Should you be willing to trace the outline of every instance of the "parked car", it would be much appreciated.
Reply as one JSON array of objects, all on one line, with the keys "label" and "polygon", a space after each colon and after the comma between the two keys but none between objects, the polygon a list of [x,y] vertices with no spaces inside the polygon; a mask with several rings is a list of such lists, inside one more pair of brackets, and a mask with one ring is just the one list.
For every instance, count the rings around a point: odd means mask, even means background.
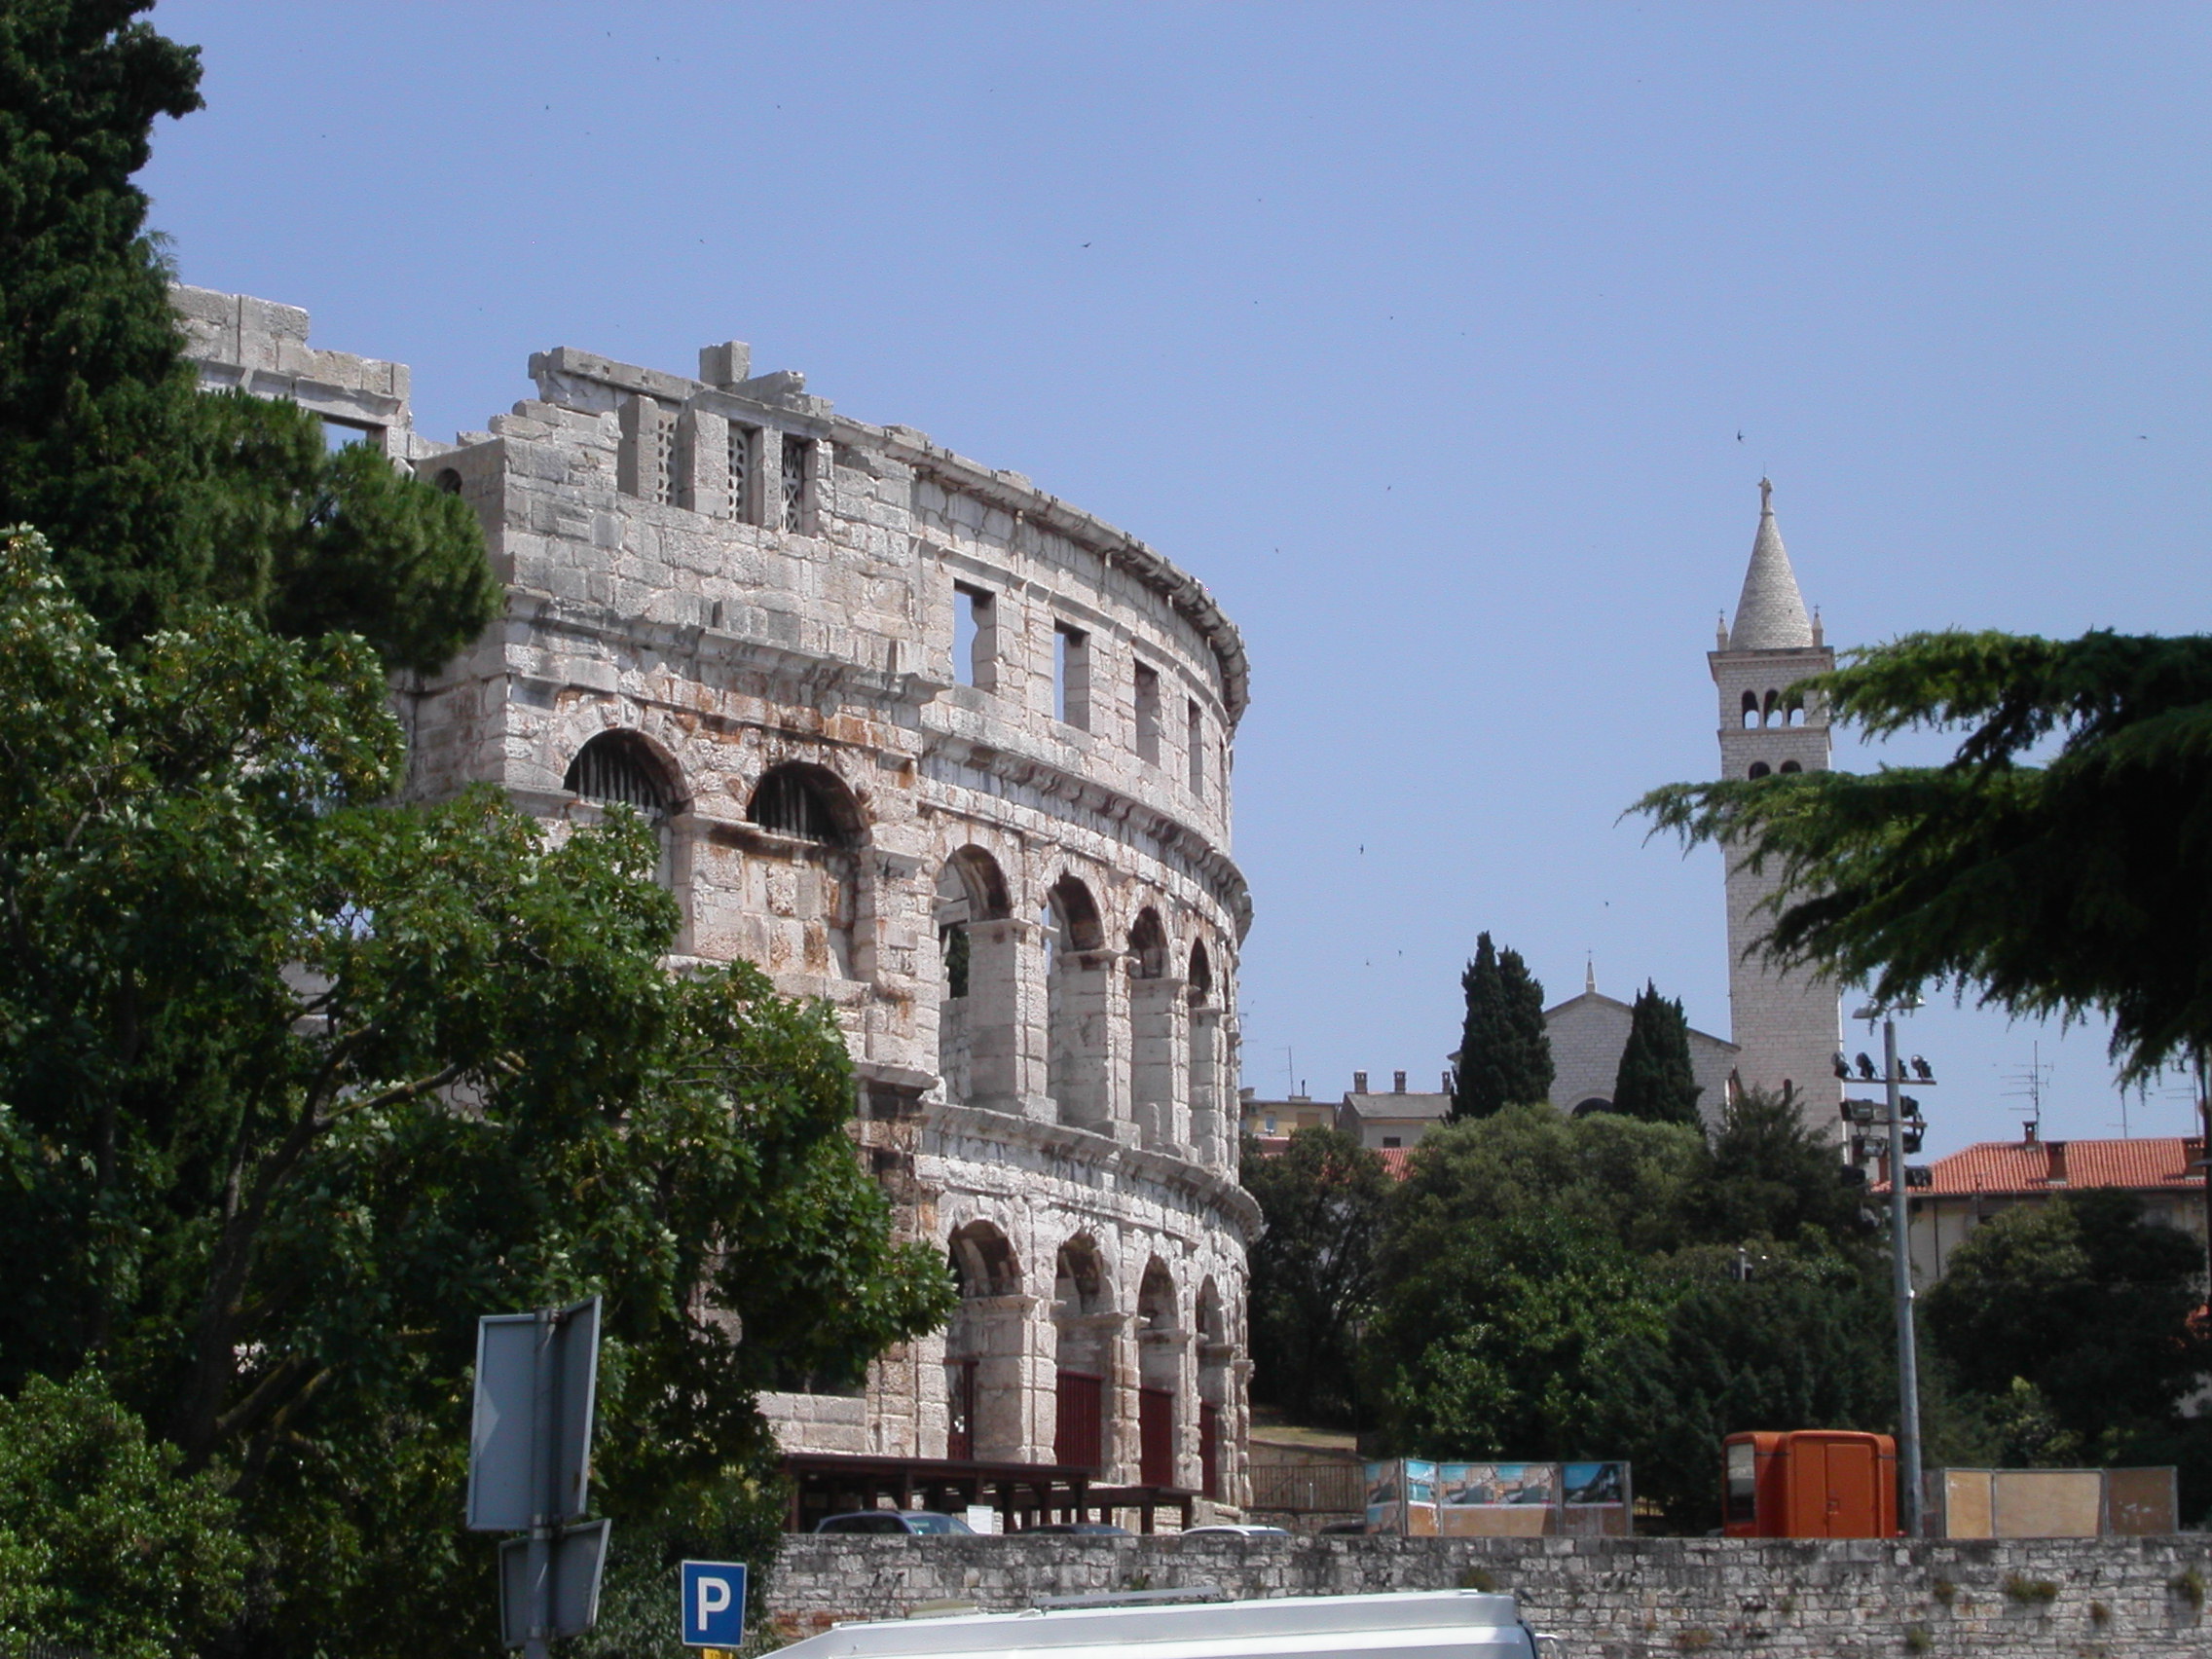
[{"label": "parked car", "polygon": [[1289,1531],[1285,1528],[1267,1525],[1215,1523],[1185,1529],[1184,1535],[1210,1533],[1226,1533],[1249,1536],[1289,1536]]},{"label": "parked car", "polygon": [[912,1510],[871,1509],[829,1516],[817,1524],[814,1531],[821,1533],[898,1534],[920,1535],[973,1535],[973,1530],[960,1518],[937,1512]]},{"label": "parked car", "polygon": [[1066,1534],[1130,1536],[1127,1529],[1115,1524],[1087,1522],[1063,1523],[1044,1524],[1023,1530],[1029,1532]]}]

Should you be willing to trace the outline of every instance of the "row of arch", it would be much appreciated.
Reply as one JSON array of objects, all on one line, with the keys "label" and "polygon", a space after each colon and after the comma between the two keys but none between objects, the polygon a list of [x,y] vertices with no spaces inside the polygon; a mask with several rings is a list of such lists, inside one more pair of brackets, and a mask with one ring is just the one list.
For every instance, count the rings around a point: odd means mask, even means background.
[{"label": "row of arch", "polygon": [[1762,695],[1750,689],[1742,694],[1741,711],[1742,725],[1746,730],[1770,727],[1798,727],[1804,724],[1806,713],[1803,697],[1795,691],[1785,693],[1770,688]]},{"label": "row of arch", "polygon": [[1178,950],[1157,905],[1140,906],[1121,942],[1111,945],[1095,897],[1079,877],[1065,872],[1048,889],[1033,923],[1017,921],[1005,874],[988,852],[971,845],[948,857],[937,886],[935,917],[941,964],[938,1068],[949,1100],[1050,1117],[1066,1125],[1118,1136],[1124,1125],[1138,1144],[1222,1165],[1232,1150],[1222,1099],[1226,1051],[1212,958],[1202,938]]},{"label": "row of arch", "polygon": [[[564,789],[580,798],[597,804],[628,806],[657,828],[686,805],[673,768],[640,732],[621,727],[598,733],[579,749],[564,776]],[[803,761],[787,761],[767,769],[751,791],[746,809],[747,820],[772,832],[830,847],[849,847],[865,839],[865,817],[848,788],[830,769]]]},{"label": "row of arch", "polygon": [[[947,1395],[945,1456],[958,1460],[1055,1462],[1152,1486],[1193,1486],[1209,1495],[1222,1496],[1221,1439],[1235,1386],[1229,1313],[1213,1277],[1205,1276],[1190,1304],[1191,1323],[1182,1323],[1183,1302],[1170,1267],[1156,1253],[1148,1258],[1130,1310],[1119,1309],[1103,1253],[1090,1234],[1078,1232],[1056,1247],[1050,1300],[1027,1295],[1017,1255],[1004,1233],[988,1220],[976,1220],[950,1233],[946,1254],[961,1296],[943,1346]],[[1051,1388],[1050,1446],[1041,1444],[1046,1426],[1023,1410],[1032,1385]]]},{"label": "row of arch", "polygon": [[1782,775],[1797,774],[1802,771],[1801,763],[1794,759],[1785,759],[1777,769],[1770,766],[1766,761],[1754,761],[1749,767],[1747,776],[1753,780],[1766,777],[1776,772]]}]

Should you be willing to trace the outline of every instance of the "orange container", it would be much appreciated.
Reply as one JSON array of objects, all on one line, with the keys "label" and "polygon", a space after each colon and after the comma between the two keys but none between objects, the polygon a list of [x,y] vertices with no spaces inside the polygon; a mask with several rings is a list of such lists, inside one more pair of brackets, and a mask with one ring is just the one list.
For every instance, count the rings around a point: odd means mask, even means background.
[{"label": "orange container", "polygon": [[1731,1537],[1886,1537],[1899,1535],[1896,1446],[1891,1436],[1857,1431],[1804,1430],[1786,1432],[1744,1432],[1724,1440],[1724,1532]]}]

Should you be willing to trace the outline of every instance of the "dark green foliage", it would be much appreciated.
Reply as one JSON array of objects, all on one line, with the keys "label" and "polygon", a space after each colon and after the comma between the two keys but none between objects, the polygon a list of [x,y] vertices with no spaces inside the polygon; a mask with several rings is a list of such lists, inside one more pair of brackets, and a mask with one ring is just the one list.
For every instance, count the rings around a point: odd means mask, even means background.
[{"label": "dark green foliage", "polygon": [[175,1450],[149,1440],[140,1419],[113,1399],[97,1373],[88,1370],[66,1383],[31,1377],[13,1400],[0,1400],[0,1646],[13,1653],[24,1638],[120,1659],[160,1659],[198,1648],[223,1630],[237,1612],[247,1549],[233,1533],[234,1511],[213,1477],[182,1478]]},{"label": "dark green foliage", "polygon": [[156,35],[127,0],[17,0],[0,10],[0,524],[32,523],[49,536],[64,578],[117,645],[175,623],[195,604],[208,599],[249,609],[279,630],[309,636],[339,627],[364,635],[390,668],[434,669],[482,629],[499,599],[471,512],[360,446],[326,456],[320,423],[294,407],[235,394],[201,396],[167,297],[168,274],[144,229],[147,201],[129,180],[147,160],[154,119],[199,108],[197,54]]},{"label": "dark green foliage", "polygon": [[2102,1461],[2122,1437],[2162,1427],[2212,1362],[2212,1347],[2189,1321],[2200,1302],[2201,1254],[2186,1233],[2145,1221],[2139,1199],[2124,1192],[2107,1189],[2065,1193],[2047,1203],[2009,1210],[1978,1228],[1951,1258],[1945,1277],[1926,1296],[1927,1323],[1963,1386],[2006,1405],[2003,1427],[2017,1451],[2063,1461],[2084,1455]]},{"label": "dark green foliage", "polygon": [[1353,1137],[1326,1127],[1296,1130],[1281,1157],[1264,1158],[1247,1142],[1242,1162],[1242,1183],[1260,1203],[1267,1229],[1250,1249],[1249,1319],[1254,1399],[1281,1407],[1298,1422],[1348,1422],[1354,1417],[1356,1346],[1351,1327],[1370,1313],[1376,1293],[1376,1253],[1391,1184],[1380,1159]]},{"label": "dark green foliage", "polygon": [[1696,1100],[1701,1091],[1691,1068],[1686,1018],[1679,999],[1662,999],[1649,981],[1632,1007],[1632,1023],[1618,1067],[1610,1112],[1646,1121],[1697,1126],[1701,1122]]},{"label": "dark green foliage", "polygon": [[1506,1106],[1546,1101],[1555,1074],[1543,1014],[1543,991],[1519,953],[1509,947],[1498,952],[1487,931],[1479,934],[1477,954],[1462,973],[1466,1012],[1456,1068],[1453,1117],[1487,1117]]},{"label": "dark green foliage", "polygon": [[1738,1429],[1817,1426],[1890,1428],[1896,1414],[1885,1266],[1862,1239],[1857,1204],[1842,1197],[1834,1157],[1779,1103],[1754,1096],[1731,1109],[1710,1147],[1695,1128],[1602,1113],[1570,1120],[1544,1106],[1445,1126],[1423,1140],[1389,1208],[1379,1271],[1381,1307],[1368,1365],[1399,1451],[1418,1456],[1628,1456],[1640,1493],[1664,1505],[1670,1526],[1698,1531],[1714,1523],[1719,1438]]},{"label": "dark green foliage", "polygon": [[1759,1238],[1839,1245],[1870,1234],[1874,1221],[1864,1210],[1863,1190],[1841,1183],[1841,1156],[1831,1139],[1806,1123],[1793,1103],[1764,1091],[1750,1091],[1725,1104],[1706,1157],[1703,1176],[1685,1188],[1681,1200],[1686,1235],[1703,1241],[1723,1242]]},{"label": "dark green foliage", "polygon": [[[1854,654],[1840,672],[1806,682],[1806,690],[1826,696],[1839,719],[1877,738],[1913,727],[1966,728],[1953,759],[1945,766],[1886,768],[1869,776],[1818,772],[1660,789],[1637,807],[1691,842],[1716,841],[1781,878],[1768,948],[1778,962],[1814,965],[1843,982],[1869,982],[1878,1002],[1947,982],[2015,1015],[2108,1014],[2130,1081],[2212,1046],[2212,638],[2130,637],[2096,631],[2069,643],[1987,633],[1925,633]],[[2053,735],[2062,740],[2047,765],[2027,758]]]},{"label": "dark green foliage", "polygon": [[14,1271],[0,1312],[0,1388],[101,1355],[120,1395],[184,1452],[184,1467],[223,1469],[256,1552],[243,1643],[303,1649],[335,1629],[360,1653],[449,1651],[489,1618],[490,1544],[458,1532],[474,1317],[600,1291],[608,1300],[597,1464],[600,1499],[626,1523],[676,1518],[751,1468],[764,1447],[752,1392],[788,1372],[837,1372],[942,1321],[952,1290],[934,1252],[890,1245],[888,1204],[846,1140],[851,1066],[830,1012],[778,999],[756,969],[672,975],[663,968],[677,907],[651,878],[659,848],[633,815],[551,844],[541,829],[488,793],[424,811],[387,806],[400,745],[376,656],[357,639],[299,645],[225,612],[148,640],[130,664],[101,649],[31,537],[13,538],[0,561],[0,1238]]}]

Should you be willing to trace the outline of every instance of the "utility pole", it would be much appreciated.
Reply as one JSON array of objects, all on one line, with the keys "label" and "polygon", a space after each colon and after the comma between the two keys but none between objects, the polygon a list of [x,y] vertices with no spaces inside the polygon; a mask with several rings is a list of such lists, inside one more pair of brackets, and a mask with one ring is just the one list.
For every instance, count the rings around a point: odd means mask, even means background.
[{"label": "utility pole", "polygon": [[1899,1403],[1899,1469],[1903,1499],[1900,1512],[1905,1536],[1918,1537],[1921,1533],[1922,1488],[1921,1446],[1914,1302],[1910,1257],[1908,1189],[1905,1170],[1895,1017],[1889,1010],[1883,1010],[1884,1060],[1888,1115],[1889,1159],[1892,1193],[1893,1263],[1897,1319]]}]

